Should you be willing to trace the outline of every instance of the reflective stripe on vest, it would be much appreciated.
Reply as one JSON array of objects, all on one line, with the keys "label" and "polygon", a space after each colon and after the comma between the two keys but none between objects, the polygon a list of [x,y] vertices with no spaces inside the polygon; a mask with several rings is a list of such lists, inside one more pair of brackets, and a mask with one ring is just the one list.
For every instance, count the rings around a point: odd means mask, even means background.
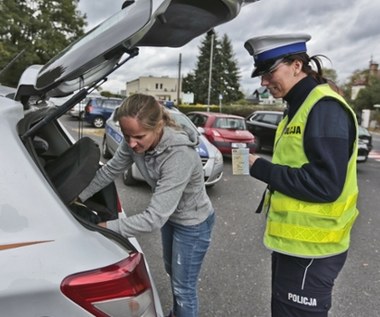
[{"label": "reflective stripe on vest", "polygon": [[307,242],[314,243],[335,243],[341,241],[349,232],[356,218],[357,217],[353,217],[347,224],[344,228],[336,230],[328,229],[304,227],[292,224],[276,223],[268,223],[268,231],[273,235],[278,237]]},{"label": "reflective stripe on vest", "polygon": [[348,196],[346,201],[339,202],[310,204],[310,203],[284,196],[286,198],[278,198],[271,201],[271,206],[272,210],[282,210],[285,203],[288,205],[288,209],[294,212],[304,213],[311,214],[328,216],[335,217],[340,217],[346,209],[350,209],[356,206],[358,194],[357,192]]}]

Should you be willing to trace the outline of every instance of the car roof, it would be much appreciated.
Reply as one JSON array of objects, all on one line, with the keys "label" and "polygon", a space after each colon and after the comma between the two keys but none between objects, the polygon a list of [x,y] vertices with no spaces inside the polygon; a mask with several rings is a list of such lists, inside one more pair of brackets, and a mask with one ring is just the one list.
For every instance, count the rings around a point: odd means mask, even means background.
[{"label": "car roof", "polygon": [[200,114],[205,115],[210,117],[227,118],[231,118],[244,119],[244,117],[236,115],[223,113],[212,112],[200,111],[193,111],[188,113],[190,114],[194,113],[195,114]]},{"label": "car roof", "polygon": [[96,96],[92,96],[88,97],[89,100],[93,99],[104,100],[115,100],[120,101],[124,100],[122,98],[114,97],[97,96]]},{"label": "car roof", "polygon": [[283,115],[283,111],[266,110],[265,110],[257,110],[252,113],[266,113],[270,114],[271,113],[275,114],[279,114]]},{"label": "car roof", "polygon": [[368,130],[368,129],[360,125],[359,124],[358,129],[359,133],[368,135],[372,135],[371,134]]}]

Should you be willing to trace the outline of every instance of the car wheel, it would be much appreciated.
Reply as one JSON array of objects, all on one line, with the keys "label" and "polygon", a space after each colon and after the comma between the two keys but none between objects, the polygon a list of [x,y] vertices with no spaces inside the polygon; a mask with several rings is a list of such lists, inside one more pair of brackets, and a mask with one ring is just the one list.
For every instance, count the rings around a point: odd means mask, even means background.
[{"label": "car wheel", "polygon": [[104,123],[105,123],[103,118],[101,117],[96,117],[93,121],[93,126],[97,128],[102,128],[104,127]]},{"label": "car wheel", "polygon": [[113,156],[112,155],[109,150],[107,144],[106,140],[106,136],[103,137],[102,148],[102,155],[105,159],[109,159]]},{"label": "car wheel", "polygon": [[135,185],[137,184],[137,180],[133,178],[132,173],[132,168],[131,166],[128,170],[124,171],[123,176],[123,181],[125,185],[130,186]]}]

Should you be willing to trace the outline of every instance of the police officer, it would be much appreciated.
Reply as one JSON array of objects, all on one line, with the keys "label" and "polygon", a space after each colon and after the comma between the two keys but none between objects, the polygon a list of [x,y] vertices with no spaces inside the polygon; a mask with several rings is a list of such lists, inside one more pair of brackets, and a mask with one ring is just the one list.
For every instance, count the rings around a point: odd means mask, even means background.
[{"label": "police officer", "polygon": [[326,317],[331,306],[332,291],[335,280],[345,263],[350,242],[350,231],[358,213],[356,206],[358,193],[356,173],[357,143],[357,124],[355,114],[343,98],[322,75],[320,57],[307,55],[306,42],[312,38],[306,34],[283,34],[250,38],[244,45],[254,59],[255,68],[251,77],[261,76],[261,85],[266,87],[275,98],[282,98],[287,102],[288,108],[277,130],[272,162],[266,160],[256,155],[250,155],[250,175],[268,184],[266,192],[258,210],[266,212],[266,227],[264,235],[264,245],[272,251],[272,295],[271,308],[273,317]]}]

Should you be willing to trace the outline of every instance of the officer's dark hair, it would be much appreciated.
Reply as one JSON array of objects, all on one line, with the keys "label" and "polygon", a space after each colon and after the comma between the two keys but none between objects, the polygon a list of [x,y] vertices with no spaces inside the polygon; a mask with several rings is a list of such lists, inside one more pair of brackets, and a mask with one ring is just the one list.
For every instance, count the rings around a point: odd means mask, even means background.
[{"label": "officer's dark hair", "polygon": [[[287,64],[290,64],[296,60],[298,60],[302,62],[302,71],[308,75],[310,75],[315,78],[317,82],[321,84],[329,82],[328,81],[328,79],[323,76],[323,72],[321,58],[322,57],[329,59],[326,56],[322,55],[316,55],[309,57],[307,53],[298,53],[300,54],[295,54],[287,56],[283,58],[283,62]],[[318,70],[313,70],[311,63],[314,63],[317,69]]]}]

